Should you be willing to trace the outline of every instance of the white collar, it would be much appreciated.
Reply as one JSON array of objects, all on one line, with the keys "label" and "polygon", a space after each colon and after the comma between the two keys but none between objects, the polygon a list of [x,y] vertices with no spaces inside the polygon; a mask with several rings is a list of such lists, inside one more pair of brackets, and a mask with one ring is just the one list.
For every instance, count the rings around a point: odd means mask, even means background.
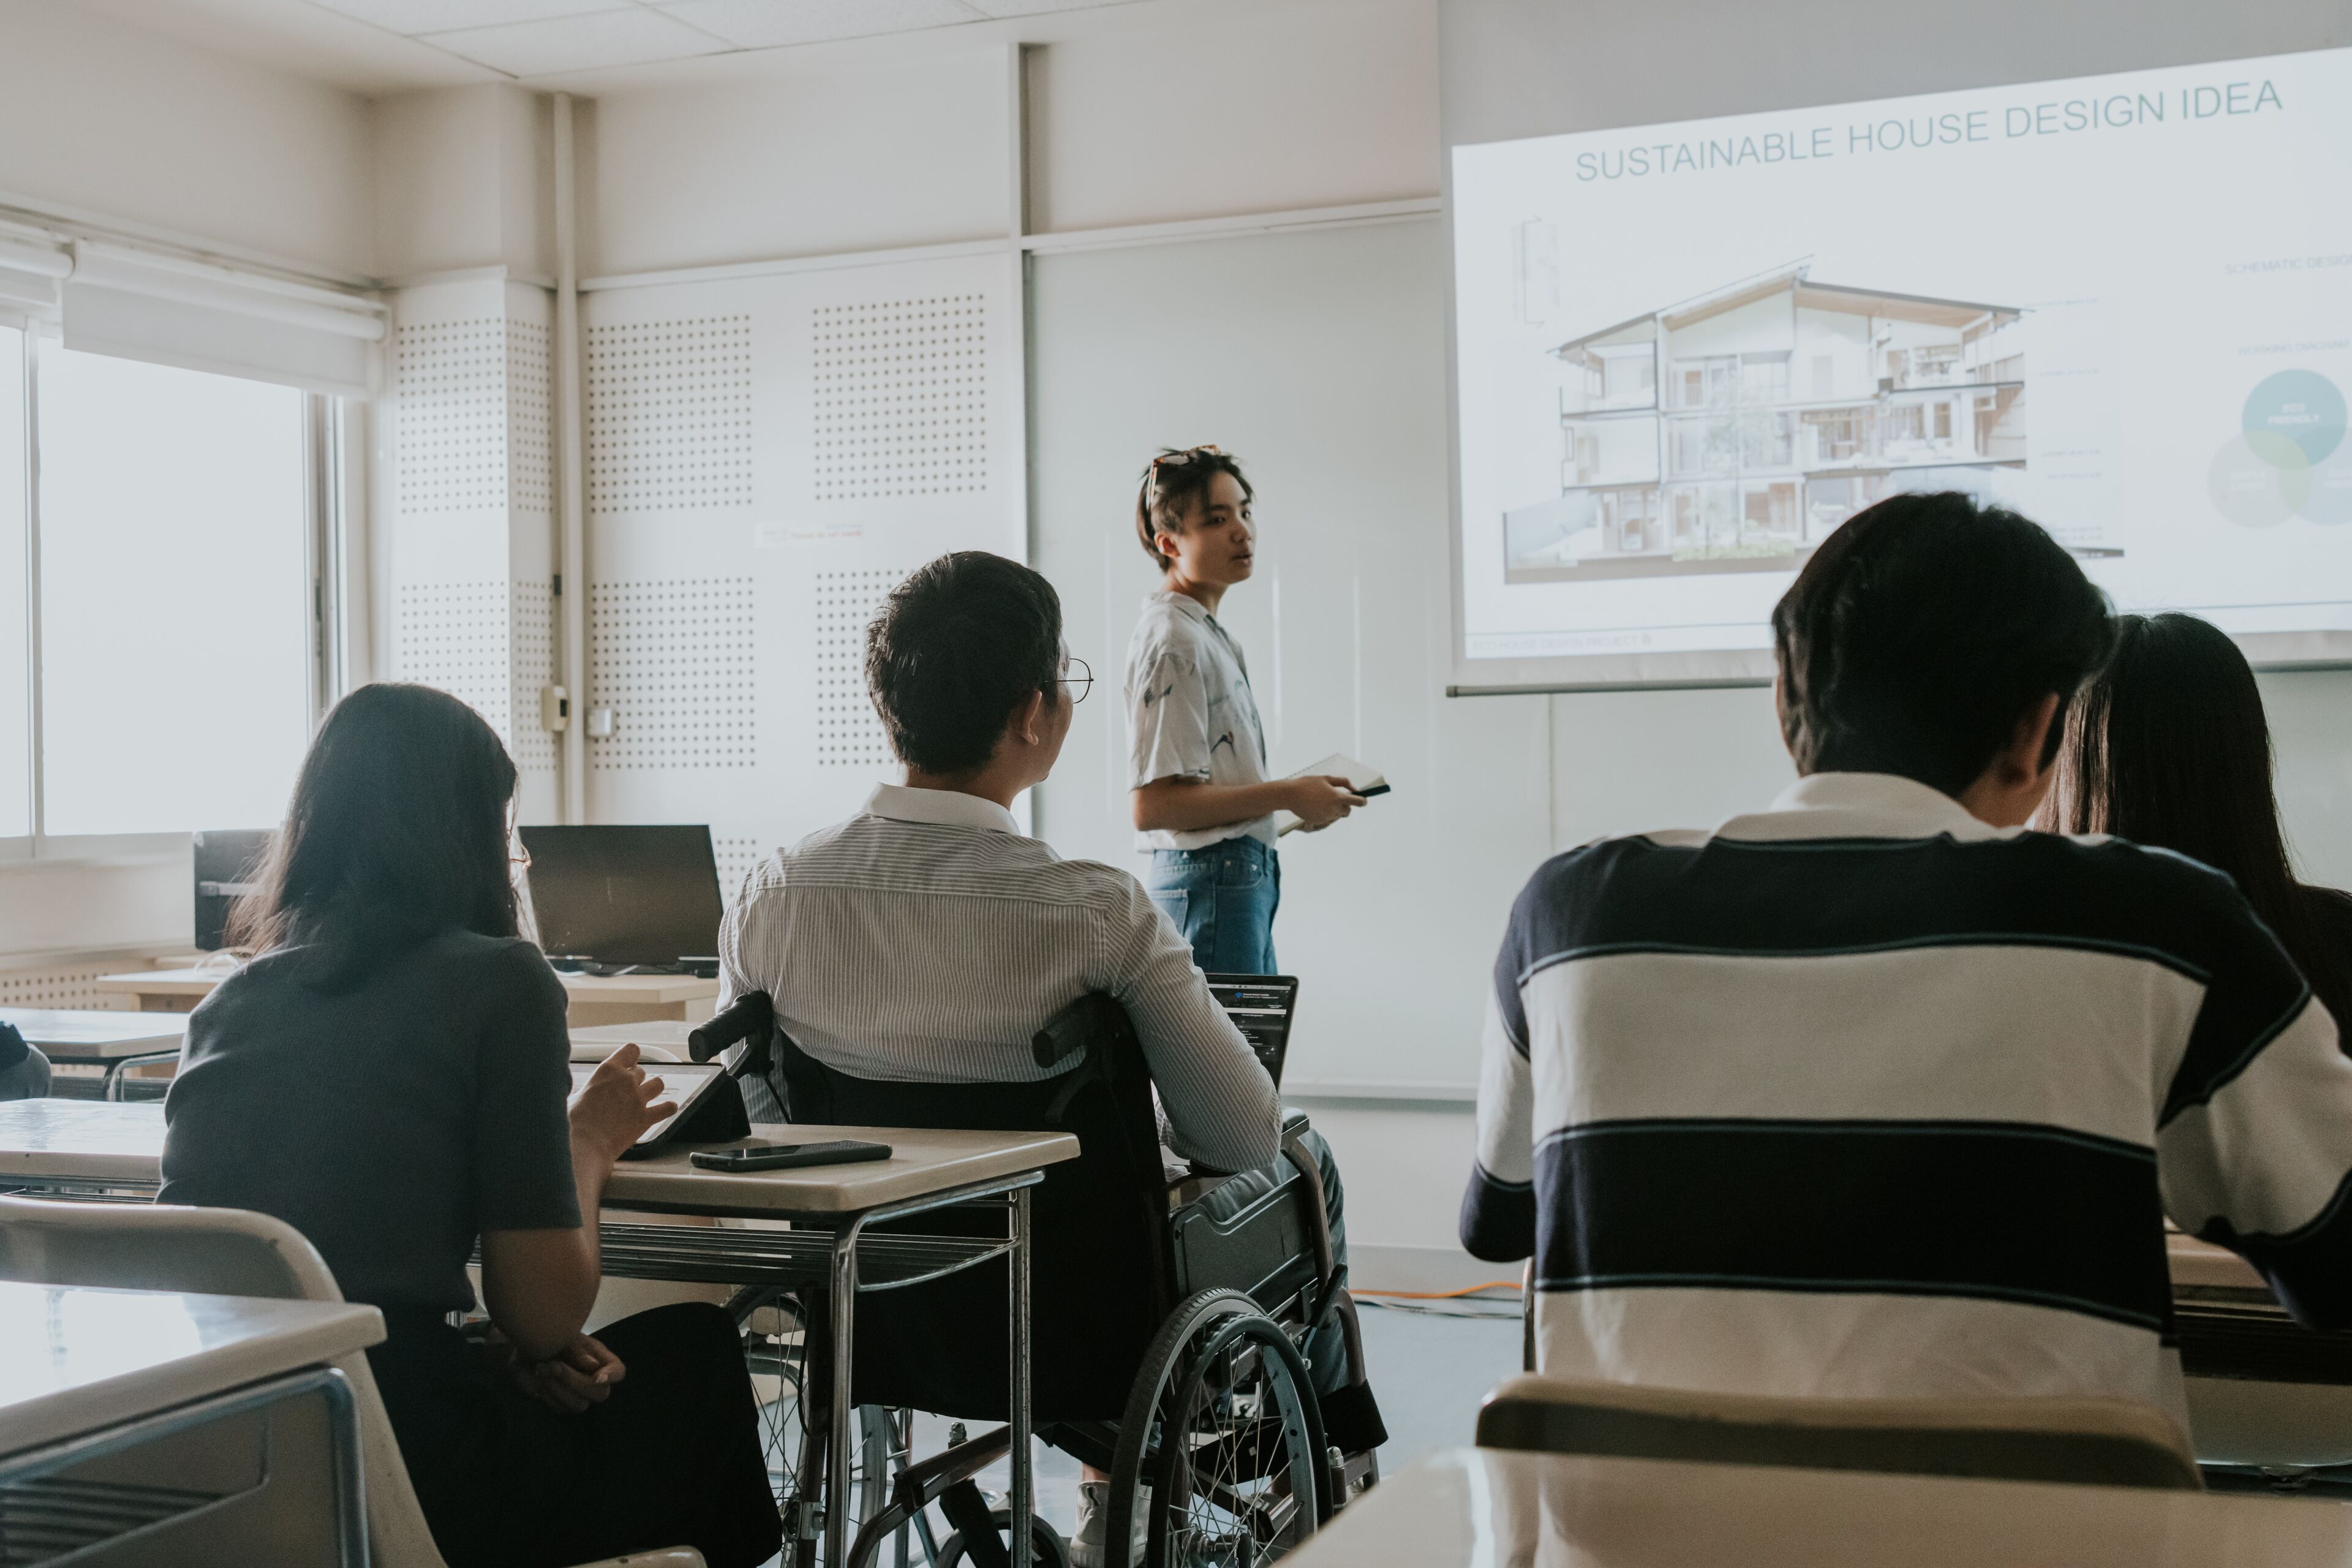
[{"label": "white collar", "polygon": [[992,801],[961,792],[878,784],[862,807],[862,813],[893,820],[952,826],[1021,836],[1019,826],[1010,811]]},{"label": "white collar", "polygon": [[1153,592],[1147,596],[1147,605],[1153,604],[1164,604],[1205,623],[1214,624],[1214,618],[1205,607],[1189,595],[1164,588]]},{"label": "white collar", "polygon": [[1719,837],[1761,840],[1841,837],[1910,839],[1948,836],[1960,842],[2013,836],[2026,829],[1997,829],[1972,816],[1957,800],[1922,783],[1897,775],[1874,773],[1824,772],[1800,778],[1780,795],[1768,812],[1732,817],[1716,830]]}]

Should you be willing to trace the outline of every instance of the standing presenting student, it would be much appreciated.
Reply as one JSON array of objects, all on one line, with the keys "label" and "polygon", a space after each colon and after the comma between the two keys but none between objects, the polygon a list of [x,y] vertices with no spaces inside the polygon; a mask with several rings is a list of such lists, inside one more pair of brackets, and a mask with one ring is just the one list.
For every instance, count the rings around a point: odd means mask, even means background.
[{"label": "standing presenting student", "polygon": [[1263,731],[1240,647],[1215,616],[1225,593],[1252,575],[1256,538],[1250,486],[1235,460],[1212,445],[1163,452],[1144,472],[1134,521],[1141,546],[1162,574],[1162,587],[1150,595],[1128,650],[1124,688],[1131,745],[1131,798],[1139,847],[1152,854],[1144,887],[1192,947],[1195,963],[1209,973],[1273,973],[1276,968],[1271,929],[1281,894],[1275,813],[1287,809],[1313,831],[1366,804],[1341,777],[1314,776],[1268,781]]}]

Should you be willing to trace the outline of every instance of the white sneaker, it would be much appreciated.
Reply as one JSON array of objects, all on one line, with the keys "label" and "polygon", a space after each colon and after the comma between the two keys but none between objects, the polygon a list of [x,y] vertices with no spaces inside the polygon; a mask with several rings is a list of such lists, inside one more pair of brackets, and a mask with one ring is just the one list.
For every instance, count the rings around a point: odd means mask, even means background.
[{"label": "white sneaker", "polygon": [[[1071,1568],[1107,1568],[1109,1517],[1109,1483],[1106,1481],[1080,1481],[1075,1528],[1070,1542]],[[1141,1568],[1147,1552],[1148,1511],[1139,1508],[1134,1521],[1129,1562],[1132,1568]]]}]

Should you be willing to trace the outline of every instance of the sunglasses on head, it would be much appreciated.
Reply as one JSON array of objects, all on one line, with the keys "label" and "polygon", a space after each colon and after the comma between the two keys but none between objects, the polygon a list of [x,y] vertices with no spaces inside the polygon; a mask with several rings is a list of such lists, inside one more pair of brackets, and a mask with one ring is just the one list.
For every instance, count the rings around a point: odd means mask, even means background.
[{"label": "sunglasses on head", "polygon": [[1160,471],[1163,468],[1181,468],[1206,458],[1223,456],[1221,448],[1214,445],[1202,445],[1191,448],[1164,454],[1152,459],[1147,470],[1147,485],[1151,493],[1157,491]]}]

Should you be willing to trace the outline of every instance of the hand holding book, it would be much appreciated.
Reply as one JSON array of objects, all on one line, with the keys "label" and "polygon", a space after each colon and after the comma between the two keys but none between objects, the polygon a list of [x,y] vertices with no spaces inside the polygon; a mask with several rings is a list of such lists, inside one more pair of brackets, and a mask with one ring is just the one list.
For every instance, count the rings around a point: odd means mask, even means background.
[{"label": "hand holding book", "polygon": [[1286,809],[1276,813],[1277,837],[1298,830],[1318,831],[1365,804],[1370,796],[1387,793],[1390,786],[1376,769],[1336,752],[1289,775],[1282,782],[1315,786],[1301,790],[1298,805],[1305,809]]}]

